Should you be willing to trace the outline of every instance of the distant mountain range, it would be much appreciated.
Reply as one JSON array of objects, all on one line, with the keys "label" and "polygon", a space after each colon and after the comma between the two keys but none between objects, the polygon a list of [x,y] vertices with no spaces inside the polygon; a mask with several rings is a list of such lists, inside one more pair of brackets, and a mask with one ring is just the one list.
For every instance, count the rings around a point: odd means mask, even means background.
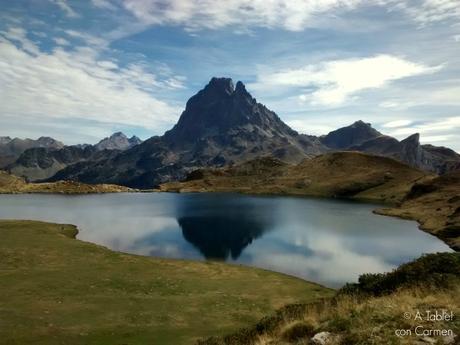
[{"label": "distant mountain range", "polygon": [[31,139],[12,138],[8,136],[0,136],[0,168],[3,168],[9,164],[13,163],[25,150],[32,148],[41,148],[58,149],[64,147],[63,143],[49,137],[41,137],[35,140]]},{"label": "distant mountain range", "polygon": [[[36,140],[27,139],[23,140],[19,139],[0,141],[0,152],[10,152],[15,154],[9,159],[4,159],[3,168],[15,175],[23,177],[31,181],[35,181],[50,178],[59,171],[70,165],[88,160],[95,161],[112,157],[121,152],[141,143],[142,141],[136,136],[129,138],[121,132],[117,132],[94,145],[84,144],[67,146],[51,138],[47,138],[43,137]],[[14,141],[27,144],[20,147],[21,149],[7,151]],[[2,161],[2,156],[0,153],[0,161]]]},{"label": "distant mountain range", "polygon": [[460,168],[460,155],[447,148],[420,144],[418,133],[401,141],[378,132],[370,124],[358,121],[347,127],[341,128],[321,137],[299,134],[283,122],[275,113],[256,101],[247,91],[243,83],[239,82],[234,85],[230,78],[212,78],[210,82],[187,102],[185,109],[176,125],[162,136],[156,136],[142,142],[136,137],[129,139],[121,133],[117,133],[93,146],[38,147],[23,151],[14,163],[6,167],[11,173],[33,180],[46,179],[50,181],[65,179],[89,183],[112,183],[138,188],[150,188],[167,181],[182,179],[191,171],[205,167],[217,167],[239,163],[259,157],[270,156],[288,163],[296,163],[330,151],[359,151],[394,158],[417,168],[442,174]]}]

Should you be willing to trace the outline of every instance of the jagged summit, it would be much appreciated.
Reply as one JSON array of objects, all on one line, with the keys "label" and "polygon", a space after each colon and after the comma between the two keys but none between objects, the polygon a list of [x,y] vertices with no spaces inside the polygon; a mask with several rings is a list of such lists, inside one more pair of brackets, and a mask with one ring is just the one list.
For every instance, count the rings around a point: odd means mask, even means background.
[{"label": "jagged summit", "polygon": [[[234,84],[231,78],[212,78],[203,88],[189,99],[177,124],[162,136],[155,136],[138,145],[121,152],[109,151],[111,155],[105,156],[104,151],[98,151],[97,159],[91,159],[68,166],[49,179],[53,181],[64,179],[92,183],[113,183],[139,188],[151,188],[163,182],[183,179],[190,172],[199,168],[216,167],[235,164],[261,157],[272,157],[288,163],[295,163],[326,152],[349,150],[366,152],[398,159],[418,168],[443,172],[456,168],[460,161],[460,156],[435,147],[424,148],[418,141],[418,136],[412,136],[402,141],[381,134],[368,123],[361,120],[332,132],[320,138],[297,133],[286,124],[273,112],[253,98],[241,80]],[[116,137],[122,136],[119,132]]]},{"label": "jagged summit", "polygon": [[93,183],[97,181],[110,181],[115,183],[144,188],[150,188],[162,182],[184,178],[189,171],[208,166],[221,166],[260,157],[271,156],[287,162],[297,162],[325,151],[326,149],[317,138],[301,135],[284,123],[275,113],[256,101],[246,89],[241,81],[234,84],[231,78],[212,78],[206,86],[189,99],[178,123],[161,137],[153,137],[139,145],[127,150],[118,156],[107,160],[102,164],[87,163],[68,167],[54,176],[51,180],[70,179]]},{"label": "jagged summit", "polygon": [[235,87],[231,78],[212,78],[208,84],[188,101],[185,109],[176,125],[165,134],[165,139],[178,145],[201,141],[206,138],[222,135],[232,135],[242,131],[250,132],[255,139],[258,134],[273,136],[297,135],[297,133],[282,122],[277,115],[255,100],[249,93],[242,82],[238,81]]},{"label": "jagged summit", "polygon": [[109,137],[104,138],[98,143],[95,146],[97,150],[125,150],[130,148],[143,142],[137,137],[133,136],[129,139],[124,133],[120,132],[116,132]]},{"label": "jagged summit", "polygon": [[231,78],[217,77],[213,77],[209,82],[204,88],[203,91],[208,92],[215,92],[213,91],[220,93],[224,95],[229,95],[233,93],[235,89],[233,81]]},{"label": "jagged summit", "polygon": [[405,143],[410,144],[419,145],[420,139],[420,135],[419,133],[415,133],[413,134],[401,141],[401,143]]}]

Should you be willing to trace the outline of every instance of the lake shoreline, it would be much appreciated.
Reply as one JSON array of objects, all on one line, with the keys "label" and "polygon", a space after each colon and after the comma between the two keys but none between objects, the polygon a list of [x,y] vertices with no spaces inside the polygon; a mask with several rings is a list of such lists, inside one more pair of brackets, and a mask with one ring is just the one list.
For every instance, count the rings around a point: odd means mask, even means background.
[{"label": "lake shoreline", "polygon": [[[0,329],[0,338],[7,342],[24,343],[41,342],[51,344],[70,343],[74,344],[115,343],[120,339],[135,344],[155,343],[161,345],[175,344],[180,345],[190,344],[201,338],[229,333],[249,324],[254,324],[262,317],[289,303],[306,302],[332,297],[336,290],[281,273],[250,267],[214,262],[156,258],[117,252],[96,244],[76,239],[77,226],[33,221],[12,221],[0,220],[0,249],[3,259],[0,263],[0,300],[3,312],[0,319],[5,326]],[[217,319],[221,325],[218,330],[214,324]]]},{"label": "lake shoreline", "polygon": [[207,190],[200,191],[198,190],[165,190],[159,189],[155,192],[186,194],[200,193],[198,194],[207,193],[238,194],[252,196],[269,196],[309,198],[316,199],[347,201],[378,206],[386,206],[383,208],[377,208],[372,211],[376,215],[392,217],[417,222],[419,230],[434,236],[441,240],[456,252],[460,252],[460,244],[451,240],[453,239],[442,234],[446,228],[440,227],[431,227],[424,222],[421,218],[421,216],[414,213],[405,213],[402,203],[392,203],[385,200],[372,199],[368,198],[361,198],[333,197],[325,195],[313,194],[289,193],[272,193],[266,192],[254,193],[237,190],[215,190],[217,191]]}]

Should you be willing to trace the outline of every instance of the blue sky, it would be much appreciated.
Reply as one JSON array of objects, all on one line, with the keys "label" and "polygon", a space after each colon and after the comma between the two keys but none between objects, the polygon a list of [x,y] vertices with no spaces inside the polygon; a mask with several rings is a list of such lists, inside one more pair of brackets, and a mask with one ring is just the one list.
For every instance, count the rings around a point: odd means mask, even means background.
[{"label": "blue sky", "polygon": [[52,136],[67,143],[95,142],[117,130],[144,138],[161,134],[176,122],[188,99],[206,84],[212,76],[224,76],[243,81],[255,98],[277,112],[284,121],[302,133],[319,135],[361,119],[385,133],[402,139],[415,132],[420,132],[422,142],[451,147],[460,152],[460,4],[457,0],[290,0],[252,1],[234,0],[221,1],[201,0],[17,0],[0,2],[0,135],[25,137]]}]

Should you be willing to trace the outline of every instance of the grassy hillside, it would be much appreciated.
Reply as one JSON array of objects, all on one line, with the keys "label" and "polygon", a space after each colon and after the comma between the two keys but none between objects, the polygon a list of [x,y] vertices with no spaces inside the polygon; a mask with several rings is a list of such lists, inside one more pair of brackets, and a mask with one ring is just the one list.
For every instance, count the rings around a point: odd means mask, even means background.
[{"label": "grassy hillside", "polygon": [[101,193],[128,192],[134,190],[127,187],[108,184],[104,184],[90,185],[78,182],[68,181],[61,181],[49,183],[28,183],[22,178],[9,174],[4,171],[0,171],[0,194],[29,193],[53,193],[76,194]]},{"label": "grassy hillside", "polygon": [[[434,344],[458,344],[460,329],[460,305],[458,298],[460,291],[460,253],[438,253],[424,256],[415,261],[401,266],[393,272],[382,274],[367,274],[360,277],[359,283],[346,285],[334,298],[308,304],[298,304],[286,306],[273,315],[262,319],[256,326],[247,328],[223,337],[215,337],[199,341],[199,345],[282,345],[295,344],[299,345],[316,344],[312,339],[317,333],[329,332],[329,345],[341,345]],[[427,310],[431,312],[453,312],[454,320],[427,321],[425,314]],[[419,333],[430,330],[451,330],[452,334],[439,335]],[[396,330],[404,330],[404,336],[396,336]],[[417,311],[421,312],[422,320],[416,319]],[[405,330],[411,330],[410,334]]]},{"label": "grassy hillside", "polygon": [[441,238],[453,248],[460,251],[460,171],[456,171],[439,177],[431,177],[423,179],[413,185],[400,207],[376,210],[376,213],[393,216],[411,219],[416,219],[421,224],[421,228],[430,232]]},{"label": "grassy hillside", "polygon": [[198,338],[224,334],[255,323],[261,317],[288,303],[314,301],[333,294],[332,290],[288,276],[263,270],[225,264],[159,259],[118,253],[96,245],[73,239],[77,232],[75,226],[26,221],[0,221],[0,344],[86,344],[133,344],[177,345],[193,343]]},{"label": "grassy hillside", "polygon": [[440,176],[430,175],[392,159],[355,152],[335,152],[322,155],[295,165],[289,165],[272,158],[262,158],[238,165],[220,169],[200,170],[191,173],[186,181],[167,183],[160,186],[160,190],[178,192],[235,192],[259,194],[283,194],[346,198],[390,204],[395,207],[376,210],[375,212],[384,215],[396,216],[419,221],[420,228],[439,237],[455,250],[460,251],[460,171]]},{"label": "grassy hillside", "polygon": [[262,158],[226,168],[210,170],[200,170],[191,174],[188,181],[167,183],[160,186],[160,190],[185,192],[196,191],[235,191],[249,193],[285,194],[330,197],[345,197],[364,200],[372,200],[396,203],[402,200],[414,182],[427,174],[390,158],[374,156],[356,152],[336,152],[323,155],[304,161],[297,165],[289,165],[272,158]]}]

